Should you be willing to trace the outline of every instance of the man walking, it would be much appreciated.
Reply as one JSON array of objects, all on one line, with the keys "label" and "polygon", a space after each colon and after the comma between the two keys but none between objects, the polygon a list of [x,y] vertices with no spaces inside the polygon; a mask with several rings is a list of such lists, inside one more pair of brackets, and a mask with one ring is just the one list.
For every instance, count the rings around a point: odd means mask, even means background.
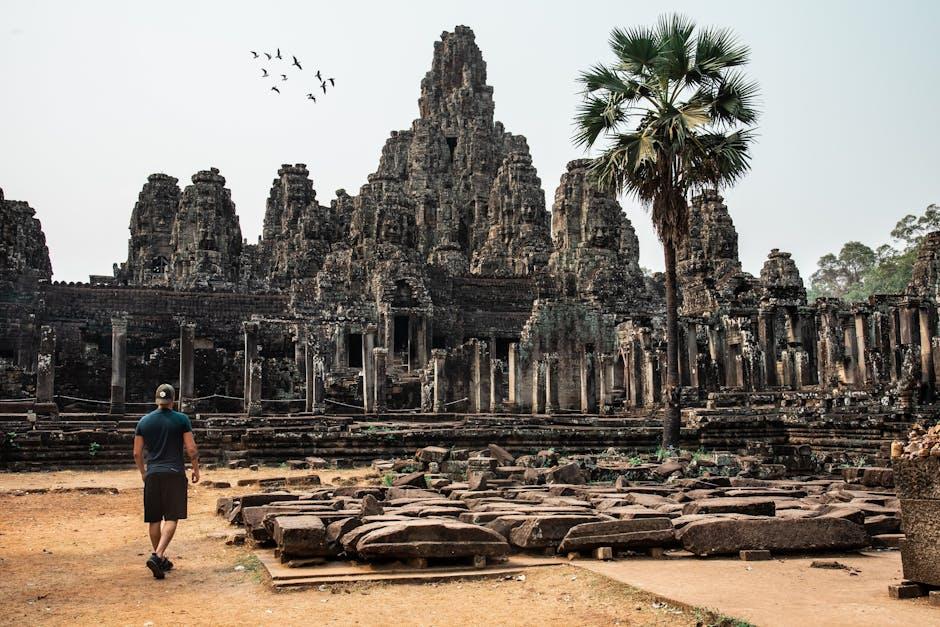
[{"label": "man walking", "polygon": [[[175,533],[178,521],[187,517],[187,481],[183,456],[184,448],[192,463],[192,482],[197,483],[200,477],[197,450],[189,418],[184,414],[174,411],[175,390],[170,384],[161,384],[156,391],[156,409],[140,419],[136,428],[134,443],[134,458],[144,483],[144,519],[149,525],[149,535],[154,550],[146,564],[156,579],[163,579],[173,565],[165,556],[167,548]],[[144,462],[144,449],[146,449],[146,469]]]}]

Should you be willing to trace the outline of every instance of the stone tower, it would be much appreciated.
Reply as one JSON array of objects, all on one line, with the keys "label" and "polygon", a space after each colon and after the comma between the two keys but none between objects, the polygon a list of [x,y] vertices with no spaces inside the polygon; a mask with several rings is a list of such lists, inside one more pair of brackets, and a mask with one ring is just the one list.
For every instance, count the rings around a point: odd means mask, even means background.
[{"label": "stone tower", "polygon": [[0,188],[0,284],[10,281],[15,282],[24,278],[35,280],[42,279],[49,280],[53,274],[45,237],[39,220],[35,218],[35,212],[26,202],[6,200]]},{"label": "stone tower", "polygon": [[175,287],[182,289],[229,289],[238,282],[239,260],[243,243],[238,219],[230,191],[224,187],[225,179],[216,167],[193,175],[192,184],[184,189],[181,196],[177,217],[173,227],[171,245],[173,252],[172,265]]},{"label": "stone tower", "polygon": [[156,173],[149,176],[140,193],[131,215],[129,228],[130,232],[127,262],[117,271],[117,277],[131,285],[148,286],[170,286],[173,281],[171,262],[174,252],[172,241],[173,230],[180,199],[180,190],[175,177],[160,173]]},{"label": "stone tower", "polygon": [[639,243],[635,232],[613,193],[603,192],[590,182],[588,171],[592,160],[580,159],[569,162],[556,190],[552,211],[552,238],[554,249],[550,261],[550,269],[558,275],[570,273],[574,275],[579,293],[599,302],[619,303],[643,293],[643,278],[639,263]]}]

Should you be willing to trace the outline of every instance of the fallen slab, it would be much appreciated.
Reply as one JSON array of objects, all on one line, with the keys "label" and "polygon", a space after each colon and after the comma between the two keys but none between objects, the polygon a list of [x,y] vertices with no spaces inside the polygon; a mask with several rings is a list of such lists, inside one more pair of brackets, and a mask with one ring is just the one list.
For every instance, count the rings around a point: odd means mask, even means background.
[{"label": "fallen slab", "polygon": [[675,530],[669,518],[649,518],[647,519],[619,520],[580,524],[570,528],[559,546],[559,552],[563,553],[571,551],[588,551],[603,547],[622,550],[673,546],[676,542]]},{"label": "fallen slab", "polygon": [[356,553],[366,559],[379,557],[394,559],[448,559],[477,556],[502,556],[508,554],[510,547],[504,538],[494,531],[480,526],[448,520],[421,520],[391,523],[362,535],[356,543]]},{"label": "fallen slab", "polygon": [[869,538],[862,527],[847,520],[835,518],[813,518],[791,519],[762,518],[745,520],[725,519],[696,521],[685,526],[676,534],[685,549],[699,556],[722,555],[733,555],[744,549],[763,549],[775,552],[805,552],[855,550],[869,546]]}]

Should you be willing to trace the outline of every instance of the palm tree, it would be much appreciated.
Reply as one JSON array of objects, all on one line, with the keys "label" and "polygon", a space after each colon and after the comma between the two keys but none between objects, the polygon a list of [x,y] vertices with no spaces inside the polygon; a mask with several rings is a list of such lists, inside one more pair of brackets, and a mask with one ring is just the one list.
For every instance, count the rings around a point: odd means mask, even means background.
[{"label": "palm tree", "polygon": [[755,104],[759,88],[738,69],[748,62],[749,52],[727,29],[697,29],[694,23],[681,15],[662,16],[654,28],[613,29],[609,42],[617,60],[611,65],[598,64],[580,75],[585,95],[576,117],[575,143],[587,149],[603,143],[591,171],[598,187],[634,196],[650,210],[651,218],[665,253],[667,364],[663,447],[678,446],[680,425],[678,356],[678,313],[676,267],[677,252],[688,232],[688,194],[704,187],[720,188],[736,182],[750,167],[750,152],[758,113]]}]

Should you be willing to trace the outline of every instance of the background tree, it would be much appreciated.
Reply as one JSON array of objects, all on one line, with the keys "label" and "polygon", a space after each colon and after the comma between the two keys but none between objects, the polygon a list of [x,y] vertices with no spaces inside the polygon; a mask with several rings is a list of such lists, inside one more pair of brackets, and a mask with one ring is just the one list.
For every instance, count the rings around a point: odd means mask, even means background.
[{"label": "background tree", "polygon": [[676,273],[676,253],[688,233],[688,196],[695,188],[730,186],[750,168],[749,149],[757,116],[755,101],[759,88],[738,70],[748,62],[749,52],[727,29],[697,29],[693,22],[680,15],[662,16],[656,26],[613,30],[609,42],[616,59],[612,65],[598,64],[580,76],[585,96],[576,117],[576,144],[586,148],[604,144],[591,171],[599,187],[637,197],[650,211],[652,221],[664,249],[666,298],[667,368],[663,444],[667,447],[678,445],[680,424],[678,358],[678,307]]},{"label": "background tree", "polygon": [[923,239],[930,232],[940,230],[940,207],[931,203],[921,215],[908,214],[896,223],[890,234],[896,245],[884,244],[873,250],[864,244],[856,241],[845,243],[838,256],[831,253],[825,255],[819,259],[816,271],[811,275],[810,298],[814,299],[821,296],[842,298],[849,301],[860,301],[875,293],[890,294],[902,293],[911,279],[914,262]]}]

